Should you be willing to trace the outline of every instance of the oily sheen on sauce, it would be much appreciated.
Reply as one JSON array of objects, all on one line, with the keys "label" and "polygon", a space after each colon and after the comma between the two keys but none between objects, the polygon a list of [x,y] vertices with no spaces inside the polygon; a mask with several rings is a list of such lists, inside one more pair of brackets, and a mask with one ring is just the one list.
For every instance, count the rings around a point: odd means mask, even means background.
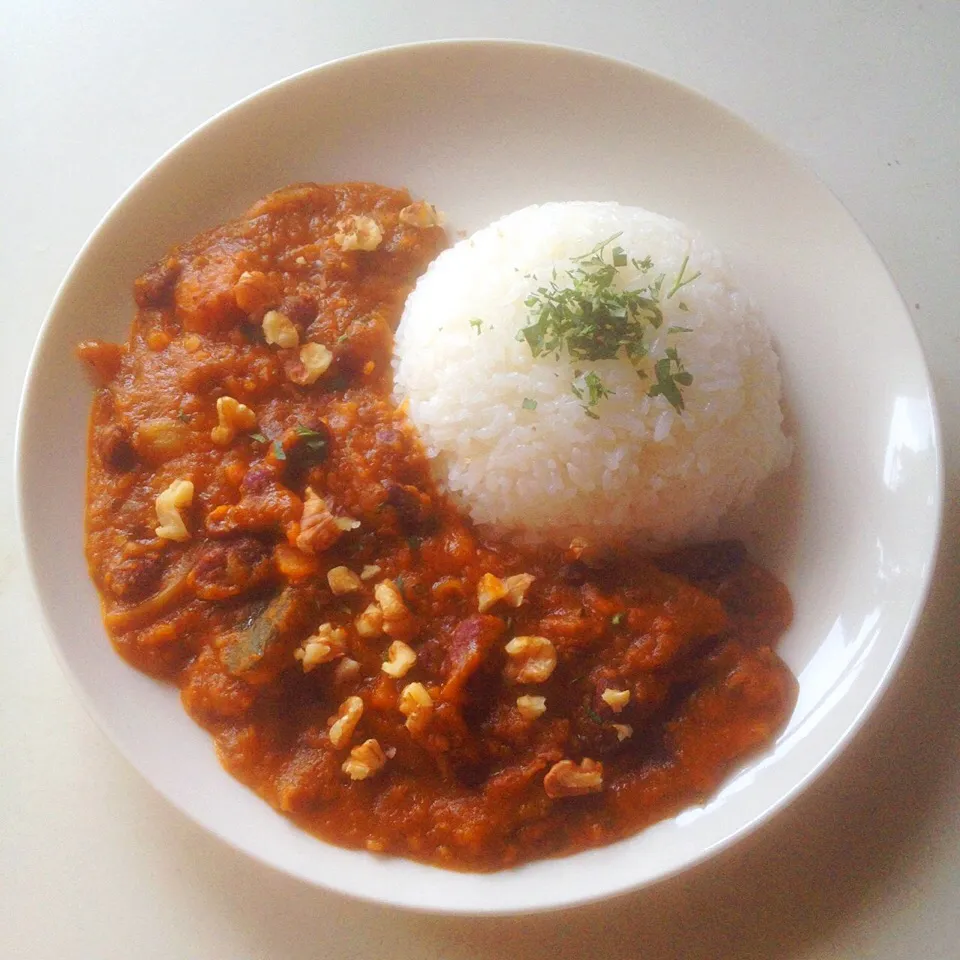
[{"label": "oily sheen on sauce", "polygon": [[[180,687],[184,707],[212,736],[225,769],[298,824],[329,842],[401,855],[456,869],[490,870],[614,841],[709,795],[736,764],[772,743],[794,705],[797,683],[772,648],[792,617],[788,591],[732,542],[690,547],[665,555],[597,555],[580,542],[565,548],[522,546],[477,530],[437,487],[415,429],[390,397],[393,330],[415,280],[448,241],[404,192],[369,184],[305,185],[269,194],[240,218],[177,247],[133,284],[137,312],[127,344],[84,343],[79,352],[98,380],[90,426],[86,556],[102,599],[106,626],[117,651],[140,670]],[[180,481],[193,487],[171,504],[184,529],[158,537],[158,498]],[[553,666],[524,672],[516,640],[548,640]],[[567,789],[550,775],[565,762],[588,774],[589,788]],[[497,587],[525,574],[520,604]],[[380,237],[363,234],[372,220]]]}]

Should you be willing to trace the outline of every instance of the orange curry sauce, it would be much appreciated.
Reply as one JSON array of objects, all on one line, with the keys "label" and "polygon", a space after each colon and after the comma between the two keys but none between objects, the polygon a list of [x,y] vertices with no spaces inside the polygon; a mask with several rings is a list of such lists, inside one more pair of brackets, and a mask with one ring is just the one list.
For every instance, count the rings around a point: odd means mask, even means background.
[{"label": "orange curry sauce", "polygon": [[[729,541],[658,556],[595,557],[582,542],[565,549],[520,547],[485,536],[438,490],[412,425],[390,399],[392,334],[408,292],[447,239],[405,192],[367,184],[298,185],[269,195],[239,219],[182,245],[135,282],[138,309],[128,344],[83,343],[78,350],[97,378],[89,441],[87,555],[111,638],[121,655],[143,672],[178,684],[185,708],[215,739],[220,760],[233,775],[303,827],[330,842],[396,854],[458,869],[489,870],[611,842],[709,796],[734,766],[772,743],[795,705],[797,682],[771,647],[792,618],[787,590]],[[190,481],[193,497],[172,498],[182,526],[158,537],[157,498],[176,481]],[[356,215],[374,219],[382,237],[373,245]]]}]

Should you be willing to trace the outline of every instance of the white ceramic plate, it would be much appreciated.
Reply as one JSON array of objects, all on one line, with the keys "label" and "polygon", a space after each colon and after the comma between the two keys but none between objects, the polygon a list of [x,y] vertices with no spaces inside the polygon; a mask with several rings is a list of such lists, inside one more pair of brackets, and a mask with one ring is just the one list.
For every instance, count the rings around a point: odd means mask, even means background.
[{"label": "white ceramic plate", "polygon": [[[264,90],[209,122],[166,155],[114,207],[80,253],[56,299],[33,357],[19,422],[19,494],[23,534],[57,653],[91,711],[134,766],[170,800],[207,829],[257,858],[312,883],[398,906],[462,913],[524,912],[573,904],[636,888],[689,866],[733,842],[791,799],[837,754],[875,702],[903,653],[926,594],[937,542],[942,491],[938,429],[928,376],[907,311],[874,249],[831,193],[790,157],[724,110],[674,83],[620,62],[558,48],[512,42],[449,42],[387,49],[321,66]],[[713,800],[610,847],[491,875],[454,874],[401,860],[331,847],[302,833],[220,770],[208,737],[185,716],[175,692],[126,667],[106,639],[83,555],[85,441],[90,391],[72,349],[84,337],[123,339],[133,312],[131,282],[170,245],[242,212],[256,197],[292,181],[366,179],[407,187],[443,208],[453,228],[472,230],[515,208],[543,200],[610,199],[648,207],[698,226],[722,247],[765,313],[779,347],[797,452],[791,471],[774,485],[747,524],[754,550],[790,585],[797,617],[780,649],[801,683],[797,710],[773,750],[741,771]]]}]

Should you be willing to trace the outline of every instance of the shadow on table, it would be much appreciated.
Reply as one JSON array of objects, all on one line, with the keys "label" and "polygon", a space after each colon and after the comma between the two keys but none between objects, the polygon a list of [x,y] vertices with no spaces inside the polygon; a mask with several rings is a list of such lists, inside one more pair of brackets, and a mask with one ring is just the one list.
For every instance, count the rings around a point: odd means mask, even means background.
[{"label": "shadow on table", "polygon": [[857,926],[869,903],[871,913],[890,907],[910,892],[922,867],[935,812],[950,799],[949,776],[960,736],[960,644],[944,628],[956,620],[956,599],[960,594],[960,505],[947,511],[944,546],[927,612],[896,682],[855,742],[815,786],[759,832],[708,863],[653,888],[598,905],[527,918],[464,919],[421,916],[357,903],[317,890],[252,863],[189,827],[169,849],[172,871],[192,874],[190,886],[209,891],[208,907],[219,912],[248,947],[245,956],[294,960],[318,957],[463,960],[476,957],[558,960],[575,957],[710,960],[745,958],[779,960],[804,955]]}]

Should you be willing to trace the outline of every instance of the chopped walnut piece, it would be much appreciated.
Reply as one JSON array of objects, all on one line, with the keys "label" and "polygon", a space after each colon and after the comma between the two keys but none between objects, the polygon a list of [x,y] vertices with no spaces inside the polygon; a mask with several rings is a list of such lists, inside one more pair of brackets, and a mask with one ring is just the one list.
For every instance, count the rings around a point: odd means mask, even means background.
[{"label": "chopped walnut piece", "polygon": [[394,581],[387,579],[378,584],[374,589],[374,596],[382,611],[385,618],[394,619],[408,612],[402,597]]},{"label": "chopped walnut piece", "polygon": [[407,608],[401,595],[396,585],[392,580],[386,579],[377,584],[374,589],[374,596],[382,611],[382,629],[384,633],[398,640],[405,640],[410,639],[414,632],[413,617]]},{"label": "chopped walnut piece", "polygon": [[442,216],[433,205],[423,201],[416,201],[405,207],[399,213],[399,220],[402,224],[419,228],[426,228],[440,225],[442,221]]},{"label": "chopped walnut piece", "polygon": [[299,330],[286,315],[275,310],[266,312],[262,322],[262,328],[266,343],[270,345],[275,345],[284,349],[293,349],[299,345]]},{"label": "chopped walnut piece", "polygon": [[182,542],[190,539],[190,534],[186,527],[180,512],[191,505],[194,493],[194,484],[189,480],[176,479],[156,497],[155,508],[159,526],[154,530],[158,538]]},{"label": "chopped walnut piece", "polygon": [[364,707],[363,700],[357,696],[349,696],[341,704],[336,718],[334,718],[329,730],[329,737],[332,744],[337,750],[347,746],[354,733],[363,713]]},{"label": "chopped walnut piece", "polygon": [[529,588],[535,580],[534,576],[526,573],[522,573],[508,577],[504,580],[504,584],[507,590],[507,596],[504,598],[508,605],[517,608],[521,606]]},{"label": "chopped walnut piece", "polygon": [[304,552],[313,554],[321,553],[333,545],[340,537],[344,531],[337,522],[338,518],[333,517],[325,500],[308,487],[305,492],[305,498],[300,523],[300,532],[296,539],[295,546]]},{"label": "chopped walnut piece", "polygon": [[362,583],[359,577],[346,566],[337,566],[329,570],[327,574],[328,583],[333,594],[338,596],[355,592],[362,588]]},{"label": "chopped walnut piece", "polygon": [[584,538],[578,537],[574,537],[570,542],[567,553],[570,560],[579,560],[589,548],[589,543]]},{"label": "chopped walnut piece", "polygon": [[362,215],[354,215],[344,219],[337,224],[337,231],[334,235],[334,239],[342,251],[375,251],[382,241],[382,231],[377,221],[370,217]]},{"label": "chopped walnut piece", "polygon": [[487,573],[482,576],[477,587],[479,613],[484,613],[502,599],[510,606],[517,608],[522,604],[527,591],[535,579],[533,575],[523,573],[511,576],[502,580],[491,573]]},{"label": "chopped walnut piece", "polygon": [[556,651],[551,641],[543,636],[517,636],[504,647],[509,658],[506,669],[507,678],[516,683],[543,683],[550,677],[557,663]]},{"label": "chopped walnut piece", "polygon": [[579,765],[570,760],[563,760],[553,765],[544,778],[544,787],[548,796],[554,799],[568,797],[580,796],[601,791],[603,767],[601,763],[585,758]]},{"label": "chopped walnut piece", "polygon": [[490,573],[486,573],[481,578],[477,585],[478,608],[479,612],[484,613],[502,599],[508,595],[508,588],[501,579]]},{"label": "chopped walnut piece", "polygon": [[385,765],[387,757],[376,739],[371,738],[351,750],[349,758],[342,765],[342,771],[348,775],[352,780],[364,780],[374,775]]},{"label": "chopped walnut piece", "polygon": [[218,426],[213,428],[211,432],[211,440],[219,446],[228,446],[240,431],[249,431],[254,429],[257,423],[255,414],[252,409],[230,396],[224,396],[217,399],[216,407],[218,418]]},{"label": "chopped walnut piece", "polygon": [[295,363],[287,368],[287,378],[300,385],[313,385],[329,368],[333,359],[333,355],[329,349],[321,343],[309,342],[300,347],[299,354],[299,363]]},{"label": "chopped walnut piece", "polygon": [[382,671],[391,677],[400,678],[406,675],[415,663],[417,658],[414,650],[402,641],[393,641],[388,650],[388,660],[383,663],[381,667]]},{"label": "chopped walnut piece", "polygon": [[340,683],[344,683],[354,679],[359,676],[361,669],[361,663],[348,657],[342,657],[338,661],[333,673],[335,682]]},{"label": "chopped walnut piece", "polygon": [[305,639],[299,648],[295,651],[294,656],[296,660],[300,661],[304,672],[309,672],[319,665],[326,663],[343,656],[346,650],[347,632],[341,628],[334,628],[329,622],[320,626],[315,634]]},{"label": "chopped walnut piece", "polygon": [[618,741],[621,742],[631,737],[633,733],[633,728],[631,725],[615,723],[611,725],[617,735]]},{"label": "chopped walnut piece", "polygon": [[546,699],[542,696],[538,696],[524,695],[517,698],[516,704],[519,712],[522,718],[528,720],[533,720],[543,715],[546,710]]},{"label": "chopped walnut piece", "polygon": [[399,711],[406,717],[405,725],[411,733],[417,733],[423,730],[430,718],[433,708],[433,701],[431,695],[422,683],[415,682],[405,686],[401,692],[398,704]]},{"label": "chopped walnut piece", "polygon": [[379,605],[375,603],[371,603],[355,620],[355,626],[358,634],[365,639],[371,639],[380,636],[383,631],[382,627],[383,623],[383,613]]},{"label": "chopped walnut piece", "polygon": [[381,567],[377,565],[364,565],[360,574],[360,579],[365,581],[375,578],[381,571]]},{"label": "chopped walnut piece", "polygon": [[629,702],[631,695],[629,690],[623,691],[607,688],[601,693],[601,698],[611,709],[615,713],[620,713]]}]

